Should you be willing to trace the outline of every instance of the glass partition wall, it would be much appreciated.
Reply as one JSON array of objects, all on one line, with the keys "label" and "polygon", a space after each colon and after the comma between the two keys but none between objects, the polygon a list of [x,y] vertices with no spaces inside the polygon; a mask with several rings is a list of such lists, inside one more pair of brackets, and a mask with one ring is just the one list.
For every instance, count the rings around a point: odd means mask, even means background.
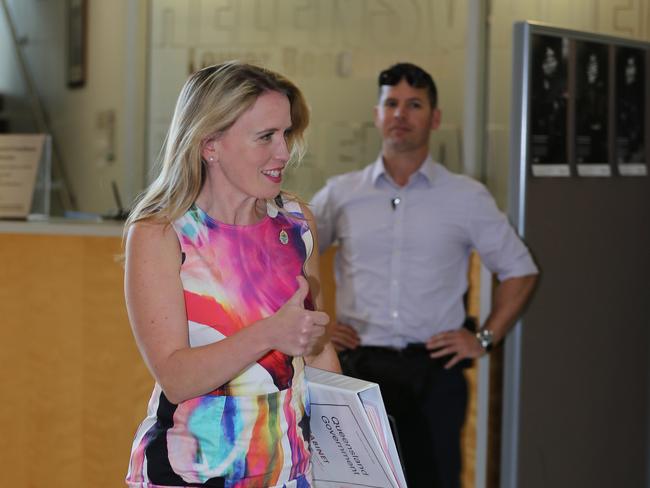
[{"label": "glass partition wall", "polygon": [[431,72],[438,85],[440,105],[443,115],[442,128],[432,135],[432,155],[454,171],[461,170],[461,126],[465,48],[466,2],[432,0],[368,1],[333,0],[150,0],[150,52],[147,164],[152,167],[158,155],[180,87],[190,72],[201,67],[233,59],[237,59],[260,64],[285,74],[304,91],[312,112],[312,121],[307,135],[308,151],[301,167],[288,173],[285,186],[308,200],[324,183],[327,177],[360,168],[374,160],[378,154],[380,141],[373,123],[373,110],[377,97],[377,73],[395,62],[409,61],[420,65]]}]

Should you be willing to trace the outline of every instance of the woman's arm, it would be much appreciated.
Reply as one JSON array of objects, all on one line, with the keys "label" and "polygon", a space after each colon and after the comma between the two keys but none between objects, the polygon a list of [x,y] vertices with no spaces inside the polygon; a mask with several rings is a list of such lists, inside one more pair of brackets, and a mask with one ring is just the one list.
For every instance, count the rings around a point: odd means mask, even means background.
[{"label": "woman's arm", "polygon": [[[313,249],[305,264],[305,271],[311,292],[313,302],[316,310],[323,310],[323,296],[321,288],[319,265],[319,251],[315,220],[312,213],[305,205],[301,205],[303,214],[306,218],[312,232],[313,242]],[[305,363],[311,366],[330,371],[340,373],[341,369],[337,354],[330,340],[332,323],[328,325],[328,333],[321,338],[313,354],[305,356]]]},{"label": "woman's arm", "polygon": [[232,379],[272,349],[276,349],[288,355],[303,355],[311,352],[317,344],[329,319],[325,313],[305,310],[302,303],[308,291],[307,282],[299,276],[299,289],[274,315],[259,321],[218,342],[198,347],[190,347],[182,283],[180,277],[181,253],[177,236],[170,225],[144,222],[138,222],[129,229],[126,246],[125,297],[130,321],[138,347],[148,367],[170,401],[176,403],[210,392]]}]

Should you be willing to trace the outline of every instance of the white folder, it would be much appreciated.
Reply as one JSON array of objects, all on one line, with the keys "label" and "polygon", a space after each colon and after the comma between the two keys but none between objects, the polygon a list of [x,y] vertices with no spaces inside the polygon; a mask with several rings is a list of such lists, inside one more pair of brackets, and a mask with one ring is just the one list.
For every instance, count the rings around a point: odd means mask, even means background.
[{"label": "white folder", "polygon": [[316,488],[355,488],[362,487],[385,488],[407,488],[400,461],[378,384],[306,366],[306,372],[309,388],[311,440],[310,444],[314,484]]}]

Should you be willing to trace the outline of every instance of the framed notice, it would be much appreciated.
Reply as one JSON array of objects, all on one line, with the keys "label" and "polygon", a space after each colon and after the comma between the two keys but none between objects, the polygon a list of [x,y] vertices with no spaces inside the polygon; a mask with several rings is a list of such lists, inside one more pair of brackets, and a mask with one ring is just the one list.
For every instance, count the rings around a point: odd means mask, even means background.
[{"label": "framed notice", "polygon": [[577,168],[579,176],[610,176],[608,133],[610,125],[609,112],[609,72],[608,45],[603,43],[576,41],[575,48],[575,135],[574,146]]},{"label": "framed notice", "polygon": [[647,175],[647,143],[646,139],[647,129],[647,74],[646,51],[642,49],[620,46],[615,49],[615,77],[616,83],[614,103],[615,107],[615,158],[619,174],[625,176],[638,176]]},{"label": "framed notice", "polygon": [[[0,218],[26,218],[30,213],[32,206],[39,168],[49,168],[49,137],[43,134],[15,135],[0,135]],[[49,175],[47,175],[45,184],[48,188],[46,192],[49,196]],[[49,213],[49,198],[46,209]],[[44,202],[39,203],[40,207]],[[39,208],[39,212],[44,212]]]},{"label": "framed notice", "polygon": [[568,65],[569,42],[567,38],[543,35],[533,35],[531,41],[531,97],[530,140],[529,151],[533,174],[537,176],[570,176],[567,149]]}]

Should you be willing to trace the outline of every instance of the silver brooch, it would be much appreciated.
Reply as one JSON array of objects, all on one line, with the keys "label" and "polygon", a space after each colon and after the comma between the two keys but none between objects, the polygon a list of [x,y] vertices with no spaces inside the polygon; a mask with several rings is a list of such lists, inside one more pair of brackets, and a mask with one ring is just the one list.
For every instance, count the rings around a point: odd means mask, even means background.
[{"label": "silver brooch", "polygon": [[285,230],[281,230],[279,235],[279,239],[282,244],[285,245],[289,242],[289,240],[287,232]]}]

